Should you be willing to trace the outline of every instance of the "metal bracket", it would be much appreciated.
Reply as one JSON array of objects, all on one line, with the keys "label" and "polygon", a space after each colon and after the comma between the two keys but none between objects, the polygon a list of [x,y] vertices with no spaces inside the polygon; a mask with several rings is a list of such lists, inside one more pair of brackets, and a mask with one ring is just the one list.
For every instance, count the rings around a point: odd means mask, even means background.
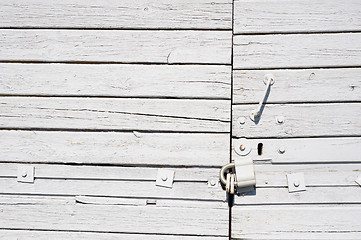
[{"label": "metal bracket", "polygon": [[219,183],[219,179],[215,178],[209,178],[207,183],[208,185],[209,186],[207,187],[214,188],[218,187]]},{"label": "metal bracket", "polygon": [[237,139],[233,140],[234,145],[234,149],[237,154],[241,156],[245,156],[249,154],[250,153],[252,149],[251,148],[251,144],[244,138],[239,138],[241,139]]},{"label": "metal bracket", "polygon": [[304,177],[304,173],[293,173],[291,174],[287,174],[288,189],[289,193],[302,191],[306,191],[306,189]]},{"label": "metal bracket", "polygon": [[20,182],[33,183],[34,181],[34,166],[24,165],[18,165],[17,174],[17,181]]},{"label": "metal bracket", "polygon": [[175,172],[171,170],[161,169],[159,169],[158,172],[156,182],[156,184],[154,185],[162,187],[171,188],[173,187],[173,183],[175,174]]}]

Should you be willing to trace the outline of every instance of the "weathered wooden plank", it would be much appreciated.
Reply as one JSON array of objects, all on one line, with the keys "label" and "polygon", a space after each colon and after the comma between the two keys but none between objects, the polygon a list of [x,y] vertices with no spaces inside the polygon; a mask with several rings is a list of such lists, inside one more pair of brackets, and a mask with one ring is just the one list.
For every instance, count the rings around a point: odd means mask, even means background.
[{"label": "weathered wooden plank", "polygon": [[286,174],[302,172],[304,173],[306,186],[360,186],[355,181],[361,173],[361,164],[288,164],[284,165],[276,164],[261,164],[263,165],[254,164],[256,175],[257,187],[288,187]]},{"label": "weathered wooden plank", "polygon": [[281,232],[265,232],[257,233],[243,234],[239,232],[239,233],[236,234],[241,238],[231,238],[234,240],[255,239],[255,240],[276,239],[278,240],[283,239],[295,239],[324,240],[331,240],[329,239],[338,240],[344,240],[359,239],[360,231],[344,232],[289,232],[285,232],[279,231]]},{"label": "weathered wooden plank", "polygon": [[115,180],[90,180],[54,179],[36,179],[33,184],[29,184],[17,182],[17,178],[0,178],[0,184],[1,182],[0,191],[2,193],[10,194],[18,193],[16,194],[67,195],[79,195],[102,196],[146,198],[191,199],[195,199],[220,201],[224,201],[226,197],[225,191],[221,187],[219,184],[213,187],[208,186],[207,182],[174,182],[172,189],[156,186],[155,181]]},{"label": "weathered wooden plank", "polygon": [[291,70],[237,70],[233,72],[233,103],[258,103],[263,96],[265,89],[264,79],[266,74],[270,74],[274,75],[276,82],[272,85],[266,102],[271,103],[302,102],[331,102],[354,101],[361,101],[361,70],[360,68],[338,68],[336,69],[313,69]]},{"label": "weathered wooden plank", "polygon": [[[242,196],[235,197],[235,203],[239,205],[257,205],[264,204],[262,205],[277,204],[342,204],[350,204],[348,203],[357,204],[361,204],[361,190],[360,186],[348,187],[310,187],[306,186],[306,191],[291,193],[289,193],[287,187],[281,188],[276,188],[272,187],[268,188],[258,188],[254,191],[246,193],[242,193]],[[307,186],[307,177],[305,180]]]},{"label": "weathered wooden plank", "polygon": [[349,0],[341,2],[336,0],[327,1],[325,0],[284,0],[280,1],[274,0],[235,0],[234,3],[235,12],[234,17],[234,31],[236,34],[255,33],[314,32],[356,31],[361,30],[361,6],[358,0]]},{"label": "weathered wooden plank", "polygon": [[106,62],[137,63],[199,63],[222,64],[230,64],[231,52],[231,43],[232,35],[231,31],[148,31],[138,30],[136,31],[128,30],[117,31],[111,30],[9,30],[5,29],[0,31],[0,61],[26,61],[67,62],[77,61]]},{"label": "weathered wooden plank", "polygon": [[361,66],[361,33],[340,33],[338,34],[309,34],[265,35],[239,35],[234,37],[234,52],[233,57],[235,69],[249,69],[272,68],[309,67],[330,67],[357,66]]},{"label": "weathered wooden plank", "polygon": [[[357,137],[331,137],[329,138],[308,138],[274,139],[247,139],[237,140],[233,139],[233,150],[242,144],[246,144],[251,150],[248,156],[255,160],[256,162],[289,163],[331,163],[340,162],[344,163],[349,162],[361,162],[361,138]],[[240,157],[233,151],[233,152],[233,158]],[[282,153],[278,152],[281,149],[285,151]],[[257,153],[260,147],[260,155]],[[313,127],[313,125],[309,125],[308,127]]]},{"label": "weathered wooden plank", "polygon": [[[157,177],[157,173],[160,168],[152,167],[144,167],[140,166],[136,167],[94,166],[61,165],[57,164],[31,164],[35,169],[34,178],[69,179],[78,179],[83,180],[87,179],[114,180],[127,180],[150,181],[155,181]],[[210,167],[204,168],[199,167],[185,168],[178,167],[174,168],[170,167],[162,167],[162,169],[175,171],[174,181],[189,181],[206,182],[211,178],[218,179],[219,171],[219,167],[211,168]],[[0,163],[0,177],[17,177],[17,171],[18,167],[25,164],[5,163]],[[219,160],[220,163],[226,163],[226,161]],[[172,162],[168,162],[170,166]]]},{"label": "weathered wooden plank", "polygon": [[2,228],[20,229],[39,230],[76,231],[102,232],[117,233],[131,233],[179,235],[220,236],[227,237],[228,227],[228,212],[227,208],[210,208],[206,211],[200,208],[164,207],[159,207],[151,205],[147,206],[126,206],[108,205],[80,204],[52,205],[54,204],[28,204],[26,205],[1,205],[0,215],[2,224]]},{"label": "weathered wooden plank", "polygon": [[87,96],[141,97],[166,97],[189,98],[221,98],[230,99],[231,80],[231,68],[227,66],[209,66],[149,65],[137,65],[77,64],[15,64],[0,64],[0,94],[12,95],[16,95]]},{"label": "weathered wooden plank", "polygon": [[0,127],[7,128],[59,128],[103,130],[127,130],[176,131],[229,132],[230,106],[230,101],[226,100],[191,100],[169,99],[130,99],[108,98],[55,98],[37,97],[33,98],[15,97],[4,97],[0,99],[0,108],[2,113],[0,117]]},{"label": "weathered wooden plank", "polygon": [[70,239],[83,240],[95,239],[100,240],[128,239],[137,240],[145,240],[143,239],[152,240],[211,240],[215,239],[220,240],[227,240],[229,237],[211,236],[192,236],[170,235],[162,235],[140,234],[109,233],[83,232],[73,232],[53,231],[45,230],[47,231],[25,230],[0,230],[0,238],[11,240],[16,240],[20,239],[25,240],[31,240],[35,239],[40,240],[47,240],[51,239],[66,240]]},{"label": "weathered wooden plank", "polygon": [[162,28],[171,29],[183,28],[210,29],[232,29],[232,1],[228,0],[196,0],[198,1],[186,0],[167,1],[151,0],[133,1],[129,0],[117,2],[97,0],[96,1],[86,2],[79,0],[50,1],[40,0],[33,1],[25,0],[16,1],[12,0],[3,0],[0,5],[0,27],[13,28],[11,27],[41,28],[118,28],[136,28],[143,29],[147,28],[156,29]]},{"label": "weathered wooden plank", "polygon": [[[239,137],[261,138],[264,137],[297,137],[320,136],[361,136],[361,103],[338,103],[330,104],[326,104],[283,104],[279,105],[268,104],[264,105],[259,121],[253,122],[249,117],[252,110],[256,109],[257,105],[233,105],[233,135]],[[284,123],[278,124],[276,119],[284,116]],[[239,117],[245,117],[245,124],[240,124],[238,120]]]},{"label": "weathered wooden plank", "polygon": [[2,155],[1,161],[10,162],[27,162],[78,163],[123,164],[138,165],[136,164],[162,165],[205,166],[220,166],[228,162],[229,156],[229,134],[188,134],[166,133],[141,133],[137,132],[131,133],[109,132],[58,132],[48,131],[44,132],[38,131],[0,131],[0,151]]},{"label": "weathered wooden plank", "polygon": [[280,234],[281,239],[289,239],[296,234],[304,240],[303,233],[307,236],[314,232],[332,237],[334,233],[342,232],[346,234],[350,233],[349,237],[355,234],[349,232],[359,232],[361,228],[359,217],[361,213],[360,205],[344,206],[295,206],[254,206],[250,207],[242,206],[234,206],[232,212],[232,237],[245,239],[255,234],[264,235],[269,235]]}]

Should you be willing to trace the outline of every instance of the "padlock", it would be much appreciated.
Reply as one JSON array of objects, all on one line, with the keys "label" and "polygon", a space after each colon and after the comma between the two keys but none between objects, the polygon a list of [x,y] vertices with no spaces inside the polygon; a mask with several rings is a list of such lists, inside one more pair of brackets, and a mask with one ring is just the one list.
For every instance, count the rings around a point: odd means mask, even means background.
[{"label": "padlock", "polygon": [[[226,187],[226,191],[231,194],[234,194],[237,190],[237,188],[242,188],[256,185],[256,181],[253,163],[252,159],[248,157],[243,158],[238,158],[232,163],[230,163],[222,167],[220,171],[220,180]],[[227,176],[225,176],[227,170],[233,169],[232,173],[230,172],[227,173]]]}]

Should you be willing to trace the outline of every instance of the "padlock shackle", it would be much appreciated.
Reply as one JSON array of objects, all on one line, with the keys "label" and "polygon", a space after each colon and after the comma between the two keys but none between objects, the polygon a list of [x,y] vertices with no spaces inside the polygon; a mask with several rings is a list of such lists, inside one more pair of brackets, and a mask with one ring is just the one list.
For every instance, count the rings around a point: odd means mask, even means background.
[{"label": "padlock shackle", "polygon": [[227,164],[221,168],[220,172],[220,176],[219,177],[222,184],[226,185],[227,179],[226,181],[225,174],[225,173],[228,169],[235,168],[235,164],[234,163],[231,163]]}]

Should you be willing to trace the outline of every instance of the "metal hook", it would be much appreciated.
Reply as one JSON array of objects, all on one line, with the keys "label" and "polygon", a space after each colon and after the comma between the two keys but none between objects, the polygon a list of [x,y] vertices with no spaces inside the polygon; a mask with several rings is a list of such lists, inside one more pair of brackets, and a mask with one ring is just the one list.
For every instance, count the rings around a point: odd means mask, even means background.
[{"label": "metal hook", "polygon": [[275,79],[274,75],[270,74],[266,74],[265,77],[264,82],[266,85],[266,89],[265,89],[263,97],[259,103],[257,108],[250,113],[250,119],[253,121],[255,121],[258,116],[259,118],[259,115],[261,111],[262,106],[265,100],[269,89],[271,85],[273,85],[275,81]]}]

